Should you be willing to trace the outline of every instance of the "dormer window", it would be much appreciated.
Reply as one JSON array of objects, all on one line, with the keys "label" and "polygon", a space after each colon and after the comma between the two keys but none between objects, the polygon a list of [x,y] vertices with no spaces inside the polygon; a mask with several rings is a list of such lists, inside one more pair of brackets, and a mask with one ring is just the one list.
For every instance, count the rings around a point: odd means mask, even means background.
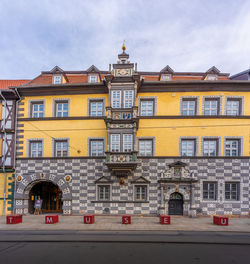
[{"label": "dormer window", "polygon": [[97,83],[98,81],[98,76],[96,75],[90,75],[89,78],[89,82],[92,83]]},{"label": "dormer window", "polygon": [[161,76],[161,81],[171,81],[172,79],[172,78],[171,74],[164,74],[162,75]]},{"label": "dormer window", "polygon": [[208,80],[212,81],[217,80],[217,75],[213,75],[209,74],[208,76],[207,74],[206,80]]},{"label": "dormer window", "polygon": [[62,76],[60,75],[54,75],[53,78],[53,84],[61,84],[62,82]]}]

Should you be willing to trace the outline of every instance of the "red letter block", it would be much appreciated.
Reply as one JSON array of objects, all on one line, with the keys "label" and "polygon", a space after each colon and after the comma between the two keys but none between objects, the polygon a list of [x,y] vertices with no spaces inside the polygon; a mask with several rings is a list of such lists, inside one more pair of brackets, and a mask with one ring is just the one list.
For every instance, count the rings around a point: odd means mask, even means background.
[{"label": "red letter block", "polygon": [[8,215],[10,216],[6,216],[6,224],[15,224],[22,223],[22,215]]},{"label": "red letter block", "polygon": [[84,224],[94,224],[94,215],[84,215]]},{"label": "red letter block", "polygon": [[213,216],[213,224],[224,226],[227,226],[229,221],[228,222],[228,217],[222,216]]},{"label": "red letter block", "polygon": [[220,216],[218,219],[218,225],[225,226],[229,225],[228,224],[228,217]]},{"label": "red letter block", "polygon": [[122,218],[122,224],[131,224],[131,216],[129,215],[123,215]]},{"label": "red letter block", "polygon": [[170,216],[166,215],[160,215],[160,223],[163,224],[170,224]]},{"label": "red letter block", "polygon": [[49,215],[45,216],[45,224],[53,224],[58,223],[59,219],[58,221],[58,215]]}]

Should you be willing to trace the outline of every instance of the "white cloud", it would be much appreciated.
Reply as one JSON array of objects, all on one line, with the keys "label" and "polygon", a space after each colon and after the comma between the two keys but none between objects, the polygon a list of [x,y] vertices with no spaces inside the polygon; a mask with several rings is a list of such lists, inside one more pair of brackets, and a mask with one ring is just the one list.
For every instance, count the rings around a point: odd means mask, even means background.
[{"label": "white cloud", "polygon": [[41,70],[49,70],[56,64],[66,70],[75,70],[86,69],[94,63],[98,68],[108,70],[108,64],[116,62],[117,55],[121,50],[122,40],[126,39],[127,49],[131,57],[131,61],[138,62],[138,69],[158,71],[168,64],[176,71],[204,71],[214,65],[224,72],[236,73],[249,67],[250,41],[249,27],[250,23],[250,6],[248,1],[208,1],[152,1],[112,0],[108,1],[52,0],[35,1],[31,0],[14,1],[2,0],[0,4],[0,35],[0,62],[1,78],[31,78],[39,74]]}]

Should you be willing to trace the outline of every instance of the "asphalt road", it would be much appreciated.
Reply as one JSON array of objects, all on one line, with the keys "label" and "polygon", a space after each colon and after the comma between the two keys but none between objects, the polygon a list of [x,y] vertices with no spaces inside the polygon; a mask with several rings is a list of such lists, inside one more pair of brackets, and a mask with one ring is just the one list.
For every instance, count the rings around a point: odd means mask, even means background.
[{"label": "asphalt road", "polygon": [[63,231],[37,232],[31,231],[27,232],[3,231],[0,234],[0,263],[29,263],[42,264],[59,263],[63,264],[88,263],[115,263],[120,264],[127,263],[166,263],[170,264],[175,263],[190,263],[194,264],[199,263],[223,263],[250,263],[250,233],[233,233],[229,232],[225,233],[201,232],[79,232]]}]

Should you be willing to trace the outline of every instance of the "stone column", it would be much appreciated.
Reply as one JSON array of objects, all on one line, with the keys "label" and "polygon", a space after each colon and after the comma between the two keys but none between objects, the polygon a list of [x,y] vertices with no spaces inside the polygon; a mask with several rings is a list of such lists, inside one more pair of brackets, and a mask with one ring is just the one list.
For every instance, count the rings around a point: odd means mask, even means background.
[{"label": "stone column", "polygon": [[164,186],[160,186],[161,190],[160,194],[161,202],[160,200],[159,215],[166,213],[164,212],[165,210],[164,195]]}]

